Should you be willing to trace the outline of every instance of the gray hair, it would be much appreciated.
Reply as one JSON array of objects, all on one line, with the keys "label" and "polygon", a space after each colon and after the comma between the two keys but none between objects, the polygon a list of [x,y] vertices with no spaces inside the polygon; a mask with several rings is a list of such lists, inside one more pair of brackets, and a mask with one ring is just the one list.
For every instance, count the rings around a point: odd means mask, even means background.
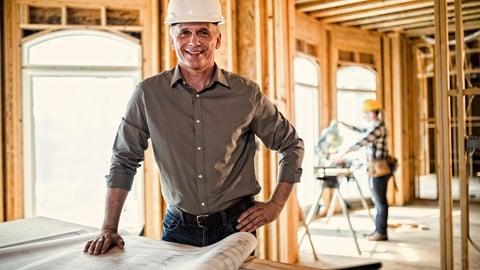
[{"label": "gray hair", "polygon": [[[174,23],[176,24],[171,24],[170,26],[169,33],[170,37],[173,37],[173,31],[176,26],[182,23]],[[220,29],[218,23],[210,23],[214,25],[217,32],[220,32]]]}]

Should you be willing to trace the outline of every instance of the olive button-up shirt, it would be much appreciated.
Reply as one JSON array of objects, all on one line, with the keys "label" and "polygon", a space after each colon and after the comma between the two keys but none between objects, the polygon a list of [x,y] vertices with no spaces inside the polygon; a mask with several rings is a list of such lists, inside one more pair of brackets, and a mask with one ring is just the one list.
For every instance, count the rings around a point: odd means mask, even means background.
[{"label": "olive button-up shirt", "polygon": [[144,153],[150,139],[155,159],[161,174],[162,193],[168,204],[195,215],[212,213],[225,209],[245,196],[252,196],[258,193],[261,188],[255,175],[254,158],[257,147],[256,136],[269,148],[279,152],[279,162],[278,181],[293,183],[299,182],[302,170],[301,165],[304,147],[294,128],[271,101],[261,92],[257,84],[245,78],[216,67],[210,84],[202,91],[197,93],[186,83],[177,67],[144,80],[139,83],[127,106],[126,112],[119,126],[113,148],[112,162],[109,173],[106,177],[108,187],[131,188],[136,170],[144,159]]}]

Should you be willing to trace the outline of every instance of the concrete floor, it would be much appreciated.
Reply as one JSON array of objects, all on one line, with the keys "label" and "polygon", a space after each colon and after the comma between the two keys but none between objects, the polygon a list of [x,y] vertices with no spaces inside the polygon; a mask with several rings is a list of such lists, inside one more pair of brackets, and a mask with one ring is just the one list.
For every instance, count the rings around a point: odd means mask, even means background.
[{"label": "concrete floor", "polygon": [[[434,201],[419,201],[412,205],[401,207],[389,207],[389,241],[379,242],[370,242],[362,235],[369,232],[374,228],[373,223],[368,214],[367,210],[350,211],[350,219],[357,236],[358,243],[361,255],[358,254],[353,235],[346,218],[340,213],[333,216],[327,222],[327,218],[316,218],[309,226],[316,253],[323,257],[330,255],[351,257],[356,259],[360,258],[377,260],[382,263],[382,269],[403,269],[440,269],[440,226],[438,202]],[[470,217],[470,237],[474,244],[468,243],[469,259],[469,269],[480,269],[480,251],[476,249],[474,245],[480,248],[480,202],[471,202],[469,209]],[[460,216],[459,206],[455,203],[453,212],[454,224],[454,269],[462,269],[461,253]],[[314,259],[312,249],[306,236],[300,246],[299,265],[319,267],[322,263]],[[305,231],[301,228],[299,236]],[[376,210],[371,209],[373,216]]]}]

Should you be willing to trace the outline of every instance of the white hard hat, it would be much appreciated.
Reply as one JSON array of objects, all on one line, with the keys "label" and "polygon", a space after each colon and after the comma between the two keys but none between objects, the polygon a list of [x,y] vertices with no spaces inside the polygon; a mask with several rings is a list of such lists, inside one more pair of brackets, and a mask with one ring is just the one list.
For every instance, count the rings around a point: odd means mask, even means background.
[{"label": "white hard hat", "polygon": [[168,5],[166,18],[165,19],[165,24],[172,24],[190,22],[204,22],[217,23],[219,24],[224,22],[224,17],[223,19],[220,3],[216,0],[170,0]]}]

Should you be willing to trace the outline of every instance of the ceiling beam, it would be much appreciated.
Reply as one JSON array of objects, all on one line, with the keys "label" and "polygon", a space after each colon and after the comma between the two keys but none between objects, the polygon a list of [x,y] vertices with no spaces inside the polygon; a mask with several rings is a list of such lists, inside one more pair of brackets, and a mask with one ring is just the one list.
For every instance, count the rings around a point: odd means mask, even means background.
[{"label": "ceiling beam", "polygon": [[[355,20],[351,20],[340,23],[344,26],[359,26],[381,22],[395,20],[399,20],[418,16],[427,15],[433,16],[431,8],[425,8],[421,9],[410,10],[403,12],[391,13],[393,14],[379,15]],[[466,11],[470,8],[480,7],[480,4],[477,2],[467,2],[462,4],[463,10]],[[447,7],[449,12],[451,12],[452,16],[454,15],[454,5],[450,5]]]},{"label": "ceiling beam", "polygon": [[431,12],[430,14],[426,14],[421,16],[405,18],[405,19],[398,18],[396,19],[384,21],[376,23],[369,24],[363,25],[357,25],[361,28],[367,30],[372,30],[384,28],[395,27],[399,27],[411,25],[418,23],[426,22],[430,24],[433,24],[432,19]]},{"label": "ceiling beam", "polygon": [[[366,4],[360,3],[351,5],[344,7],[333,8],[329,9],[312,12],[307,14],[315,18],[334,17],[341,17],[348,16],[352,14],[365,14],[364,18],[370,16],[377,14],[385,14],[382,10],[391,10],[402,11],[402,9],[408,8],[413,5],[414,6],[419,4],[423,5],[427,4],[433,7],[433,0],[425,0],[421,1],[413,0],[399,0],[395,1],[369,1],[373,3]],[[386,13],[392,13],[392,11],[386,11]]]},{"label": "ceiling beam", "polygon": [[367,0],[322,0],[318,1],[296,1],[296,10],[303,12],[308,12],[315,11],[321,9],[325,9],[338,7],[364,2],[370,2]]},{"label": "ceiling beam", "polygon": [[[410,37],[418,33],[425,33],[432,34],[434,31],[434,4],[436,0],[295,0],[295,5],[296,9],[321,22],[328,24],[334,24],[349,27],[353,27],[369,31],[376,31],[384,33],[393,32],[407,33]],[[469,31],[476,30],[480,15],[480,0],[463,0],[461,4],[464,21]],[[455,0],[441,0],[446,2],[447,6],[447,10],[448,24],[453,23],[454,18],[454,6]]]},{"label": "ceiling beam", "polygon": [[[365,25],[359,25],[361,29],[368,30],[373,30],[385,28],[400,27],[407,30],[413,28],[417,27],[416,24],[424,22],[429,24],[433,24],[431,14],[427,14],[429,15],[424,15],[410,18],[402,19],[398,18],[391,20]],[[464,21],[473,20],[477,19],[480,15],[480,5],[478,8],[474,8],[465,10],[463,10],[463,17]],[[449,21],[453,22],[455,18],[453,13],[448,15]]]},{"label": "ceiling beam", "polygon": [[[403,31],[404,35],[407,37],[412,37],[426,35],[433,35],[435,31],[434,27],[433,26],[430,26],[426,27],[414,29]],[[474,22],[468,22],[464,23],[464,27],[463,27],[465,31],[476,30],[480,29],[480,21],[476,21]],[[453,33],[455,30],[455,25],[453,24],[449,24],[448,27],[448,31]]]}]

